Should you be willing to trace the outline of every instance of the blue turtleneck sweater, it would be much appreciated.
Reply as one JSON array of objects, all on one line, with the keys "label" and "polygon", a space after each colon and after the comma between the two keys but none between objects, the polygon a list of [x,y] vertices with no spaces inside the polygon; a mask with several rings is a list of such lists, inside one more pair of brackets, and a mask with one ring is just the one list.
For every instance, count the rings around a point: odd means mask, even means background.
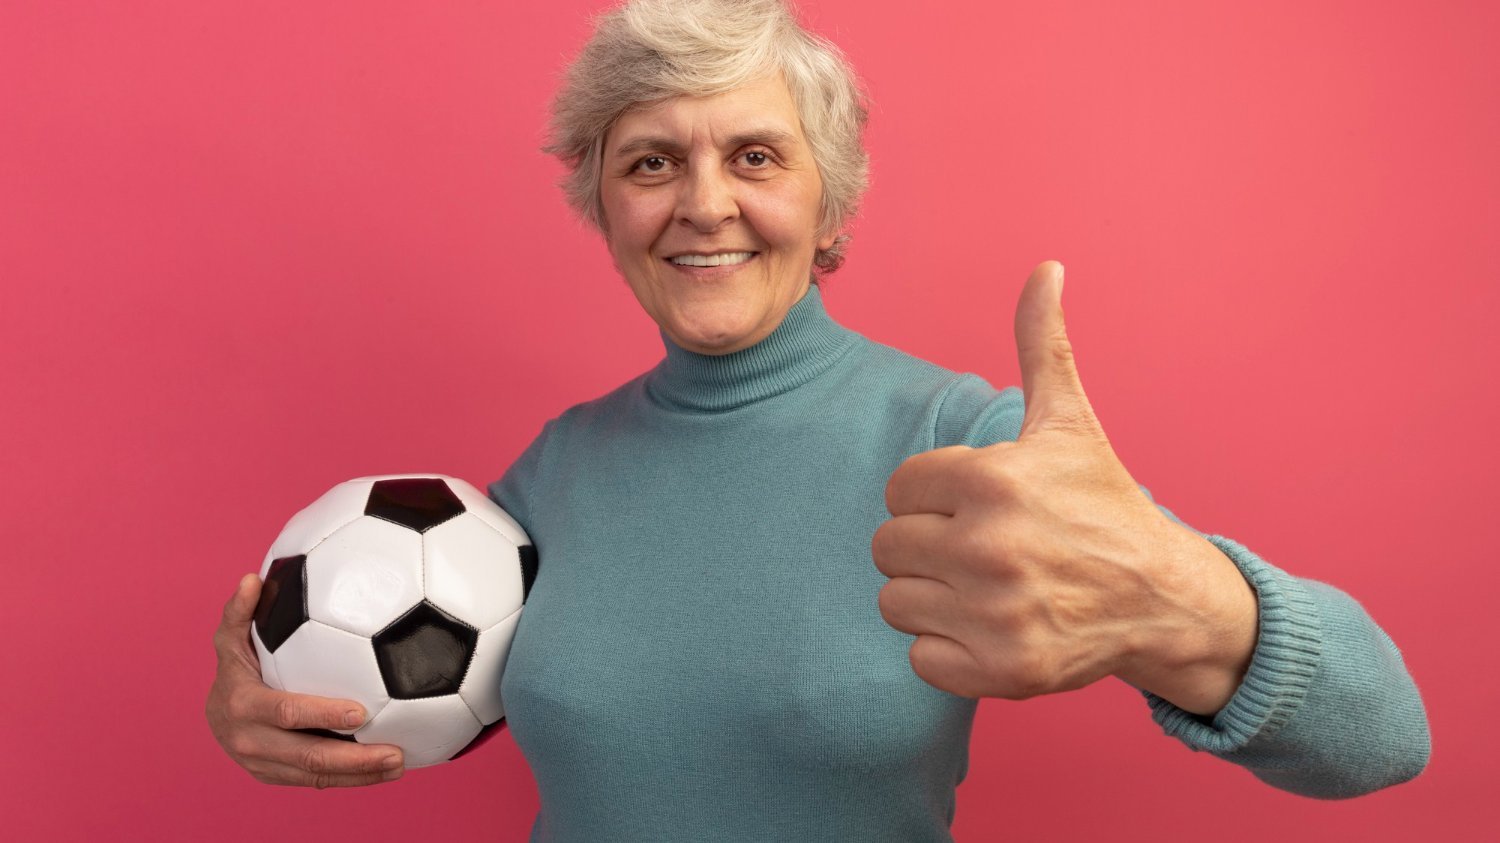
[{"label": "blue turtleneck sweater", "polygon": [[[914,675],[907,657],[913,637],[885,624],[876,597],[886,580],[870,559],[870,537],[886,517],[883,490],[891,472],[910,455],[951,444],[979,446],[1017,439],[1025,408],[1019,388],[997,391],[977,376],[956,374],[864,338],[830,320],[815,286],[764,341],[736,353],[711,357],[683,350],[664,336],[666,358],[644,375],[551,421],[489,493],[525,527],[538,549],[541,565],[514,640],[501,687],[508,725],[536,777],[542,804],[531,835],[535,841],[948,840],[977,702],[935,689]],[[1248,675],[1226,707],[1212,718],[1194,715],[1143,691],[1157,724],[1189,746],[1243,766],[1273,786],[1317,798],[1349,797],[1407,780],[1423,770],[1430,750],[1425,711],[1397,648],[1352,598],[1324,583],[1289,576],[1230,539],[1205,535],[1237,565],[1258,596],[1260,633]]]}]

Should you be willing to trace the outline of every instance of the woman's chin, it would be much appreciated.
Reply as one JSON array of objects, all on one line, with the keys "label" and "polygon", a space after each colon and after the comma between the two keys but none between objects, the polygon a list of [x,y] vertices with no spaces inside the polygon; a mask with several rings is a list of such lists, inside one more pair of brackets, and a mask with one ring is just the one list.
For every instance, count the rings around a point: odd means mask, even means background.
[{"label": "woman's chin", "polygon": [[742,320],[732,319],[705,319],[707,320],[680,321],[667,328],[666,333],[678,345],[687,350],[702,354],[715,355],[731,353],[749,346],[760,339],[755,330],[758,326],[748,325]]}]

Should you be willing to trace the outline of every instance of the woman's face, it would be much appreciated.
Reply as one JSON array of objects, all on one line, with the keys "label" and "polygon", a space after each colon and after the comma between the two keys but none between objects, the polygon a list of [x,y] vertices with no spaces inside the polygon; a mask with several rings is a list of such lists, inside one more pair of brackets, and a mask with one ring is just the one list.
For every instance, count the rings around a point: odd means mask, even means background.
[{"label": "woman's face", "polygon": [[715,96],[679,97],[624,113],[605,136],[601,192],[607,243],[616,264],[644,309],[676,344],[703,354],[725,354],[751,346],[771,333],[807,289],[815,249],[831,247],[835,234],[816,237],[822,184],[791,96],[778,75]]}]

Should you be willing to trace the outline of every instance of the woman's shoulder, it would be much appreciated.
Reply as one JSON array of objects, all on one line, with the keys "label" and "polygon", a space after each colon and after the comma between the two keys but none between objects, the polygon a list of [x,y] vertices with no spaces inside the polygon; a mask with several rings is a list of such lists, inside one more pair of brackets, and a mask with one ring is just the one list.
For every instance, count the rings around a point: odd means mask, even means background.
[{"label": "woman's shoulder", "polygon": [[857,339],[857,351],[860,356],[859,365],[889,370],[891,374],[912,385],[943,385],[965,376],[979,378],[971,373],[956,371],[924,359],[901,349],[869,338],[856,332],[852,332]]},{"label": "woman's shoulder", "polygon": [[1017,439],[1024,412],[1023,390],[1014,386],[998,389],[982,376],[973,372],[953,370],[894,347],[861,336],[859,368],[888,383],[892,391],[908,396],[909,400],[930,406],[936,447],[959,444],[978,446]]},{"label": "woman's shoulder", "polygon": [[643,374],[596,398],[574,404],[543,423],[541,429],[500,478],[487,486],[491,498],[520,522],[525,530],[532,530],[530,499],[530,493],[536,479],[546,471],[549,461],[548,454],[557,450],[557,441],[569,439],[568,432],[582,423],[587,424],[590,419],[610,418],[615,409],[623,402],[631,400],[632,391],[640,388]]},{"label": "woman's shoulder", "polygon": [[622,412],[642,399],[645,372],[595,397],[571,405],[546,422],[543,428],[543,434],[556,436],[566,431],[597,422],[621,418]]}]

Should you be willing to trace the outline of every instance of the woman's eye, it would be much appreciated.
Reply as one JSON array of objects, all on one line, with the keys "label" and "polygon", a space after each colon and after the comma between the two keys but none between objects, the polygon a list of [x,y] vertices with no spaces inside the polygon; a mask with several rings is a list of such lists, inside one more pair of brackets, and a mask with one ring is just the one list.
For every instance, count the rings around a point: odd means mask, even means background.
[{"label": "woman's eye", "polygon": [[640,160],[636,166],[637,170],[652,173],[658,173],[663,171],[667,165],[666,158],[659,156],[649,156]]},{"label": "woman's eye", "polygon": [[755,168],[759,168],[769,162],[769,157],[766,153],[758,151],[745,152],[743,156],[750,165]]}]

